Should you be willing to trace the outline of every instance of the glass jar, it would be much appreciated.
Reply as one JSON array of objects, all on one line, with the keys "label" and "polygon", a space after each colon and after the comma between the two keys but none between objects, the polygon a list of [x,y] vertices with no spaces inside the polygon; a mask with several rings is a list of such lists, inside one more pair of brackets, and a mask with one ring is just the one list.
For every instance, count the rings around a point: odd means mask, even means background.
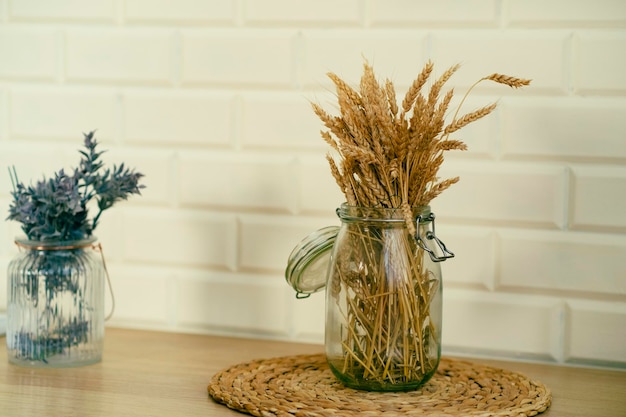
[{"label": "glass jar", "polygon": [[344,204],[337,211],[341,225],[331,253],[326,292],[325,350],[329,366],[336,377],[348,387],[374,391],[404,391],[416,389],[427,381],[435,372],[439,363],[441,350],[442,290],[441,270],[439,262],[453,255],[434,234],[434,216],[428,207],[413,208],[416,234],[410,233],[402,210],[354,207]]},{"label": "glass jar", "polygon": [[35,367],[61,367],[80,366],[99,362],[102,358],[104,335],[104,291],[105,269],[100,246],[95,244],[96,238],[86,240],[62,242],[40,242],[23,239],[15,240],[21,252],[8,264],[8,285],[6,342],[9,362],[17,365]]}]

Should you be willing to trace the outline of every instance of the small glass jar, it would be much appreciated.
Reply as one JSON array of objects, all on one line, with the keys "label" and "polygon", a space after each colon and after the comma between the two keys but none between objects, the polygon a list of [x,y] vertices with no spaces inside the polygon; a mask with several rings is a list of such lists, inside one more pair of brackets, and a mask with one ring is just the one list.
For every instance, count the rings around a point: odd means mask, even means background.
[{"label": "small glass jar", "polygon": [[9,362],[20,366],[39,367],[66,367],[87,365],[98,362],[102,359],[104,334],[104,288],[105,272],[100,246],[95,244],[95,237],[85,240],[61,242],[41,242],[24,239],[15,240],[21,252],[8,264],[7,319],[6,340]]},{"label": "small glass jar", "polygon": [[[452,255],[431,231],[433,217],[428,206],[412,209],[416,235],[410,233],[403,210],[353,207],[344,204],[336,211],[342,223],[332,251],[326,293],[325,349],[328,362],[333,374],[348,387],[373,391],[404,391],[416,389],[430,379],[437,369],[440,359],[442,311],[442,285],[440,261]],[[444,256],[440,257],[434,254],[444,249]]]}]

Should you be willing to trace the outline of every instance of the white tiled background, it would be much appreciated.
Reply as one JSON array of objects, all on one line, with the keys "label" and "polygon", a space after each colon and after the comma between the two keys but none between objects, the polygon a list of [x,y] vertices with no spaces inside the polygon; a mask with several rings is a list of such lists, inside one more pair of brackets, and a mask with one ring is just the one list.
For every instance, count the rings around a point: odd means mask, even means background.
[{"label": "white tiled background", "polygon": [[[77,160],[83,132],[97,128],[109,163],[124,161],[145,173],[146,193],[106,213],[100,231],[118,305],[110,325],[319,342],[323,341],[323,295],[298,301],[282,276],[290,250],[303,236],[323,226],[338,223],[333,210],[343,201],[323,157],[327,150],[308,102],[315,101],[333,111],[334,100],[326,72],[331,70],[355,85],[361,74],[363,56],[369,60],[380,78],[392,78],[401,95],[430,57],[438,74],[459,61],[463,66],[450,83],[460,96],[475,79],[496,72],[534,79],[531,87],[519,91],[493,84],[479,87],[468,103],[468,109],[499,100],[498,111],[457,135],[471,147],[469,152],[449,154],[441,175],[460,175],[463,180],[431,204],[438,217],[437,233],[458,256],[443,265],[445,284],[444,351],[626,367],[626,3],[622,0],[317,0],[0,0],[0,204],[7,210],[10,185],[6,167],[14,164],[22,179],[37,179]],[[0,222],[0,271],[16,251],[12,243],[19,225]],[[6,305],[5,274],[0,274],[0,310]]]}]

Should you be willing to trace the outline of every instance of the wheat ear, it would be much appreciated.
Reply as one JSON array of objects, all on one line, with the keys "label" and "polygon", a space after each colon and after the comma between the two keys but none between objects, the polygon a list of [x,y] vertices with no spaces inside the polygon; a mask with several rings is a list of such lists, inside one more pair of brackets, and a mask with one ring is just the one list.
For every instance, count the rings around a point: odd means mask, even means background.
[{"label": "wheat ear", "polygon": [[525,79],[509,76],[502,74],[495,73],[490,75],[483,78],[483,80],[490,80],[502,84],[507,85],[513,88],[519,88],[523,86],[526,86],[530,84],[531,80]]}]

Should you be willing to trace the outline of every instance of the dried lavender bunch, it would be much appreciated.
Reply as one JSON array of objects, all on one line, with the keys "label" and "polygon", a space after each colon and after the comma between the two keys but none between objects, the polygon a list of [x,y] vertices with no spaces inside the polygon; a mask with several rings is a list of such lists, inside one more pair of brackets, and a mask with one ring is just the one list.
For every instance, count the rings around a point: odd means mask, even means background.
[{"label": "dried lavender bunch", "polygon": [[[118,201],[125,200],[132,194],[139,194],[144,185],[138,183],[144,175],[126,167],[123,163],[106,169],[100,158],[104,151],[98,151],[98,144],[93,131],[84,135],[84,150],[80,150],[81,159],[78,167],[70,175],[61,168],[52,178],[46,179],[45,177],[34,185],[27,186],[20,182],[14,169],[9,171],[13,187],[11,194],[13,199],[10,205],[7,220],[13,220],[22,223],[22,229],[30,240],[43,241],[65,241],[89,238],[97,226],[102,212],[110,208]],[[98,211],[94,218],[89,218],[88,205],[92,200],[97,203]]]}]

